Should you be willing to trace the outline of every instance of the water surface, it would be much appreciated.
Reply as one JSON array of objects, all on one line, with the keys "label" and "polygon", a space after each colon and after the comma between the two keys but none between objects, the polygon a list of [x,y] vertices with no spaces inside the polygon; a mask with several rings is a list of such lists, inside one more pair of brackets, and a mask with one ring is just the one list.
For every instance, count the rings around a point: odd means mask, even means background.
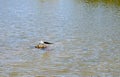
[{"label": "water surface", "polygon": [[[120,2],[113,1],[109,0],[100,1],[100,0],[62,0],[0,0],[0,76],[3,77],[119,77],[120,75],[120,18]],[[40,40],[43,40],[52,42],[55,44],[48,46],[46,50],[34,49],[34,45],[38,44]]]}]

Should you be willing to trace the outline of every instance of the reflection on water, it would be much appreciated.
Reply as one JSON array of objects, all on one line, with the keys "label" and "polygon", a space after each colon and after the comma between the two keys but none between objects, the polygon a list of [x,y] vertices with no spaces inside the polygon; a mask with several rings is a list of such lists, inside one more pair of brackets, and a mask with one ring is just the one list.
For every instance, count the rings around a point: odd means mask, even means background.
[{"label": "reflection on water", "polygon": [[[119,10],[120,2],[117,0],[116,1],[110,0],[54,0],[19,0],[21,1],[16,0],[12,0],[8,1],[0,0],[0,37],[0,76],[3,77],[92,77],[116,77],[120,76],[119,72],[120,70],[120,39],[119,41],[120,35],[120,8]],[[55,44],[48,46],[46,50],[35,49],[34,47],[40,40],[44,40],[53,42]]]}]

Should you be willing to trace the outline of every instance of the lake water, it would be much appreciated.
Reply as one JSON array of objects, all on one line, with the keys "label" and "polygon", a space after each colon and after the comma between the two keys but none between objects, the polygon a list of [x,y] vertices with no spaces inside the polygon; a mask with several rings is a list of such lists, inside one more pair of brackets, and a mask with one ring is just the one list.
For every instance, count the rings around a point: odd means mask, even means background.
[{"label": "lake water", "polygon": [[[98,0],[42,0],[0,0],[0,77],[120,77],[120,1],[116,2],[110,2],[113,0],[104,0],[103,2]],[[44,50],[39,49],[35,49],[34,46],[40,42],[41,40],[49,41],[55,44],[50,45]]]}]

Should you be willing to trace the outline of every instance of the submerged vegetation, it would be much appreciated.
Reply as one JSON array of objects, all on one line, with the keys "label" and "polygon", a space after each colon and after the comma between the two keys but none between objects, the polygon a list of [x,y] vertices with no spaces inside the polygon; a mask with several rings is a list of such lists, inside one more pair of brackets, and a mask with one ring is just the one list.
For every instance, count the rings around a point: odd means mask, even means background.
[{"label": "submerged vegetation", "polygon": [[97,5],[99,3],[101,3],[107,6],[120,6],[120,0],[78,0],[76,1],[81,1],[87,3]]}]

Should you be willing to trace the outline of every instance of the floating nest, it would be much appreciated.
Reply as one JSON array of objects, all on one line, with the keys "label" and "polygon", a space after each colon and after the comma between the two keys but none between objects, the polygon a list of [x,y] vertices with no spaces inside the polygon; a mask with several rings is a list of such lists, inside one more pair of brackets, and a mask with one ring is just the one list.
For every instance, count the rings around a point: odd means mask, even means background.
[{"label": "floating nest", "polygon": [[43,44],[38,44],[40,45],[36,45],[35,48],[42,49],[46,48],[47,46]]}]

